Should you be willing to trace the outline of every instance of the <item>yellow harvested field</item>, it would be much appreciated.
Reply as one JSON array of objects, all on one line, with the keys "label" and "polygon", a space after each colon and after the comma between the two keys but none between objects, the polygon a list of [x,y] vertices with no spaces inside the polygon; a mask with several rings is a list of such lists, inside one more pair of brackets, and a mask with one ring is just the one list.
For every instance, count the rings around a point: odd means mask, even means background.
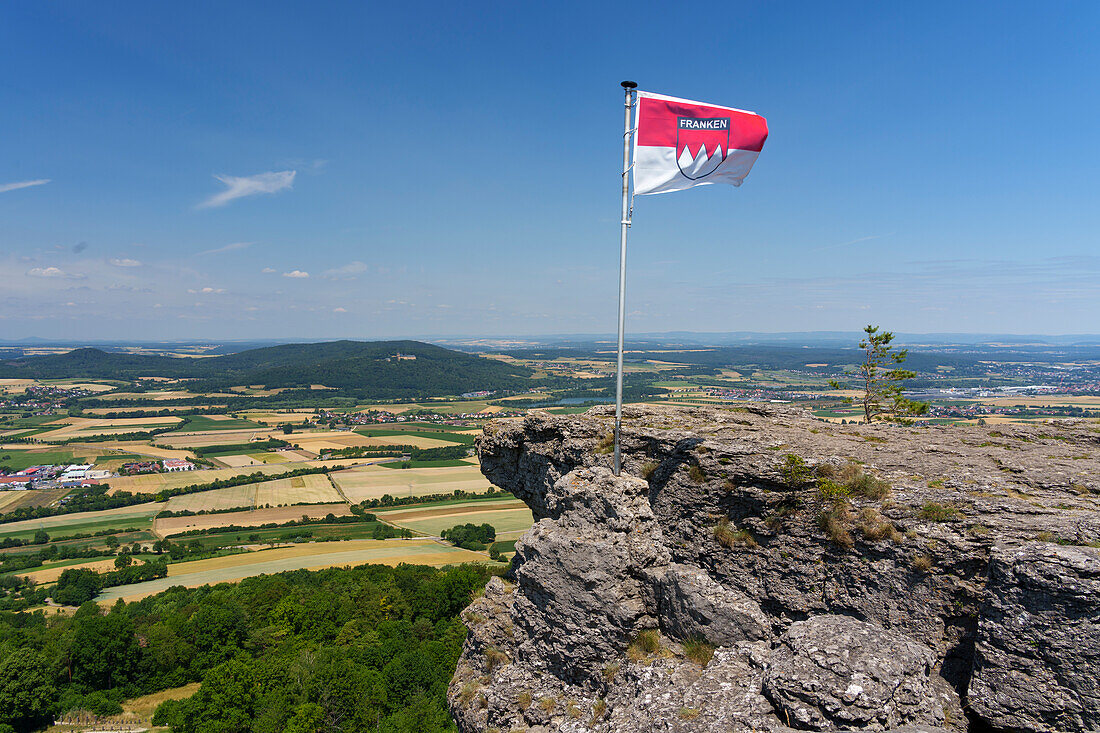
[{"label": "yellow harvested field", "polygon": [[163,434],[157,437],[157,443],[178,449],[182,448],[205,447],[217,445],[239,444],[265,440],[275,437],[282,437],[271,430],[264,428],[242,430],[226,430],[203,432]]},{"label": "yellow harvested field", "polygon": [[211,459],[230,467],[237,467],[256,466],[263,465],[265,461],[259,460],[249,455],[241,454],[239,455],[232,455],[220,456]]},{"label": "yellow harvested field", "polygon": [[0,492],[0,513],[8,506],[19,501],[23,497],[24,492],[20,490],[7,490]]},{"label": "yellow harvested field", "polygon": [[406,540],[350,540],[338,542],[310,543],[169,565],[169,577],[137,584],[108,588],[96,600],[103,604],[109,604],[120,598],[130,602],[161,592],[172,586],[198,587],[202,585],[236,581],[248,577],[301,569],[316,570],[331,567],[352,566],[370,563],[394,566],[405,563],[437,566],[486,561],[487,555],[441,544],[427,539]]},{"label": "yellow harvested field", "polygon": [[313,474],[200,492],[169,498],[167,509],[174,512],[185,511],[198,512],[243,507],[283,506],[301,503],[343,502],[342,498],[325,474]]},{"label": "yellow harvested field", "polygon": [[161,691],[125,701],[121,704],[125,715],[145,719],[151,718],[160,704],[168,700],[181,700],[191,697],[200,688],[200,683],[195,682],[184,686]]},{"label": "yellow harvested field", "polygon": [[114,559],[108,559],[106,560],[99,560],[38,570],[21,574],[20,576],[33,580],[37,584],[56,582],[63,571],[70,568],[77,569],[89,569],[98,572],[108,571],[114,569]]},{"label": "yellow harvested field", "polygon": [[158,518],[154,524],[153,531],[160,536],[164,536],[196,529],[207,529],[231,526],[258,526],[269,523],[283,523],[306,516],[316,519],[325,517],[330,513],[337,516],[345,516],[351,513],[346,504],[315,504],[312,505],[265,508],[248,511],[178,517]]},{"label": "yellow harvested field", "polygon": [[[116,450],[126,453],[132,453],[158,459],[163,458],[192,458],[192,452],[180,449],[179,450],[152,446],[147,442],[133,441],[110,441],[93,444],[101,449],[100,454],[105,454],[109,450]],[[111,484],[113,488],[117,479],[112,479]]]},{"label": "yellow harvested field", "polygon": [[237,468],[206,469],[193,471],[114,477],[110,479],[110,494],[123,490],[138,493],[153,494],[165,489],[208,483],[217,480],[256,473],[267,475],[285,473],[291,470],[306,467],[321,467],[350,466],[366,462],[370,459],[354,458],[348,459],[322,461],[318,460],[298,462],[290,466],[283,464],[268,464]]},{"label": "yellow harvested field", "polygon": [[277,425],[289,422],[294,423],[299,423],[315,414],[315,411],[311,409],[305,409],[297,411],[263,412],[257,412],[249,411],[240,413],[241,418],[270,425]]},{"label": "yellow harvested field", "polygon": [[490,482],[482,475],[478,466],[472,464],[468,466],[437,468],[392,469],[379,466],[365,466],[331,474],[343,493],[354,503],[388,494],[395,496],[419,496],[438,493],[451,493],[457,489],[469,492],[483,492],[491,486]]},{"label": "yellow harvested field", "polygon": [[490,511],[525,509],[526,505],[522,501],[510,499],[499,501],[481,501],[441,506],[406,509],[378,510],[373,510],[382,520],[398,524],[403,521]]},{"label": "yellow harvested field", "polygon": [[0,391],[6,392],[10,394],[19,394],[25,392],[26,388],[35,384],[35,380],[29,379],[4,378],[0,380]]},{"label": "yellow harvested field", "polygon": [[171,416],[163,417],[131,418],[116,419],[67,417],[48,423],[49,426],[58,426],[55,430],[39,434],[36,438],[46,441],[86,437],[92,435],[108,435],[147,430],[152,426],[165,426],[175,424],[181,421],[181,417]]},{"label": "yellow harvested field", "polygon": [[451,446],[453,442],[418,435],[400,436],[366,436],[355,432],[339,431],[324,431],[313,433],[294,433],[287,439],[305,450],[316,452],[326,449],[353,447],[393,445],[397,444],[410,445],[420,448],[429,448]]},{"label": "yellow harvested field", "polygon": [[[169,405],[158,407],[158,411],[163,410],[168,410],[173,412],[188,411],[199,409],[221,409],[227,406],[223,404],[205,404],[193,405],[190,404],[186,405],[179,405],[175,406]],[[117,412],[121,409],[117,407],[108,407],[106,408],[89,408],[84,410],[84,414],[99,415],[115,412]]]}]

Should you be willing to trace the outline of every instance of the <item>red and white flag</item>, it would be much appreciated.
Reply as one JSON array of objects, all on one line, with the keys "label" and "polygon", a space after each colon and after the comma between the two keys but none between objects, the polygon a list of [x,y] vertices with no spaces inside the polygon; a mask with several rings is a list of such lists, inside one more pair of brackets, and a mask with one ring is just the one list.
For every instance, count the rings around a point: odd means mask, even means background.
[{"label": "red and white flag", "polygon": [[768,134],[766,118],[751,112],[639,91],[634,152],[634,193],[639,195],[678,191],[701,185],[721,183],[739,186],[748,174],[761,151]]}]

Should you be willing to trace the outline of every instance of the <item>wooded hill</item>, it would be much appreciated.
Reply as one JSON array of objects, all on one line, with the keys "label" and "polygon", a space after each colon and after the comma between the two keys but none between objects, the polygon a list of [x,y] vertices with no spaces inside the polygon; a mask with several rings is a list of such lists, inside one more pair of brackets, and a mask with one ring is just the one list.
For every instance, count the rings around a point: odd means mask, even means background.
[{"label": "wooded hill", "polygon": [[372,342],[338,341],[309,344],[291,344],[255,349],[209,358],[150,356],[108,352],[93,348],[80,348],[64,354],[28,357],[0,362],[0,378],[62,378],[129,379],[154,376],[201,380],[192,389],[215,390],[237,385],[263,385],[268,388],[290,388],[317,385],[365,393],[377,398],[397,398],[451,395],[480,390],[523,390],[529,388],[530,369],[415,341],[382,341]]}]

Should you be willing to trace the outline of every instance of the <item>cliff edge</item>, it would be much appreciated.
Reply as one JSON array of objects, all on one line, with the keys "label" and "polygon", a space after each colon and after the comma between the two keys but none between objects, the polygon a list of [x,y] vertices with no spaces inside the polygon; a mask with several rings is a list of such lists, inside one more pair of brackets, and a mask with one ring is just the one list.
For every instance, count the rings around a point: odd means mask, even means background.
[{"label": "cliff edge", "polygon": [[1100,427],[1088,421],[965,427],[828,424],[789,406],[751,405],[734,408],[627,407],[624,414],[624,471],[620,478],[609,471],[612,413],[603,407],[575,417],[534,414],[521,421],[497,421],[487,427],[477,444],[484,474],[531,506],[537,524],[520,540],[508,580],[495,578],[462,615],[470,631],[448,695],[460,731],[616,731],[1086,731],[1100,729]]}]

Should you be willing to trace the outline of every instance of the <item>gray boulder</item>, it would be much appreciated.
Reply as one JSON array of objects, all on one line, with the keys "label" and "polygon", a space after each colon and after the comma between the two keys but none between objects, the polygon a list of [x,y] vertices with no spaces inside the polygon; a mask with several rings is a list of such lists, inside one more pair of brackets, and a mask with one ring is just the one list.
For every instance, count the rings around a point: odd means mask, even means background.
[{"label": "gray boulder", "polygon": [[1012,549],[996,548],[991,559],[987,602],[982,612],[975,653],[974,673],[969,686],[970,703],[974,710],[997,727],[1024,731],[1094,731],[1100,729],[1100,553],[1094,548],[1061,546],[1043,543]]},{"label": "gray boulder", "polygon": [[728,646],[738,642],[764,640],[770,637],[770,623],[756,602],[738,591],[721,585],[702,570],[681,564],[672,564],[659,583],[659,607],[662,626],[673,637],[684,640],[701,639],[718,646]]},{"label": "gray boulder", "polygon": [[940,726],[947,720],[959,721],[962,716],[957,697],[944,685],[937,685],[933,676],[934,655],[932,650],[900,634],[845,616],[824,615],[792,624],[773,653],[764,678],[764,692],[775,705],[780,719],[797,728],[816,730],[851,728],[863,730],[886,730],[913,723]]}]

